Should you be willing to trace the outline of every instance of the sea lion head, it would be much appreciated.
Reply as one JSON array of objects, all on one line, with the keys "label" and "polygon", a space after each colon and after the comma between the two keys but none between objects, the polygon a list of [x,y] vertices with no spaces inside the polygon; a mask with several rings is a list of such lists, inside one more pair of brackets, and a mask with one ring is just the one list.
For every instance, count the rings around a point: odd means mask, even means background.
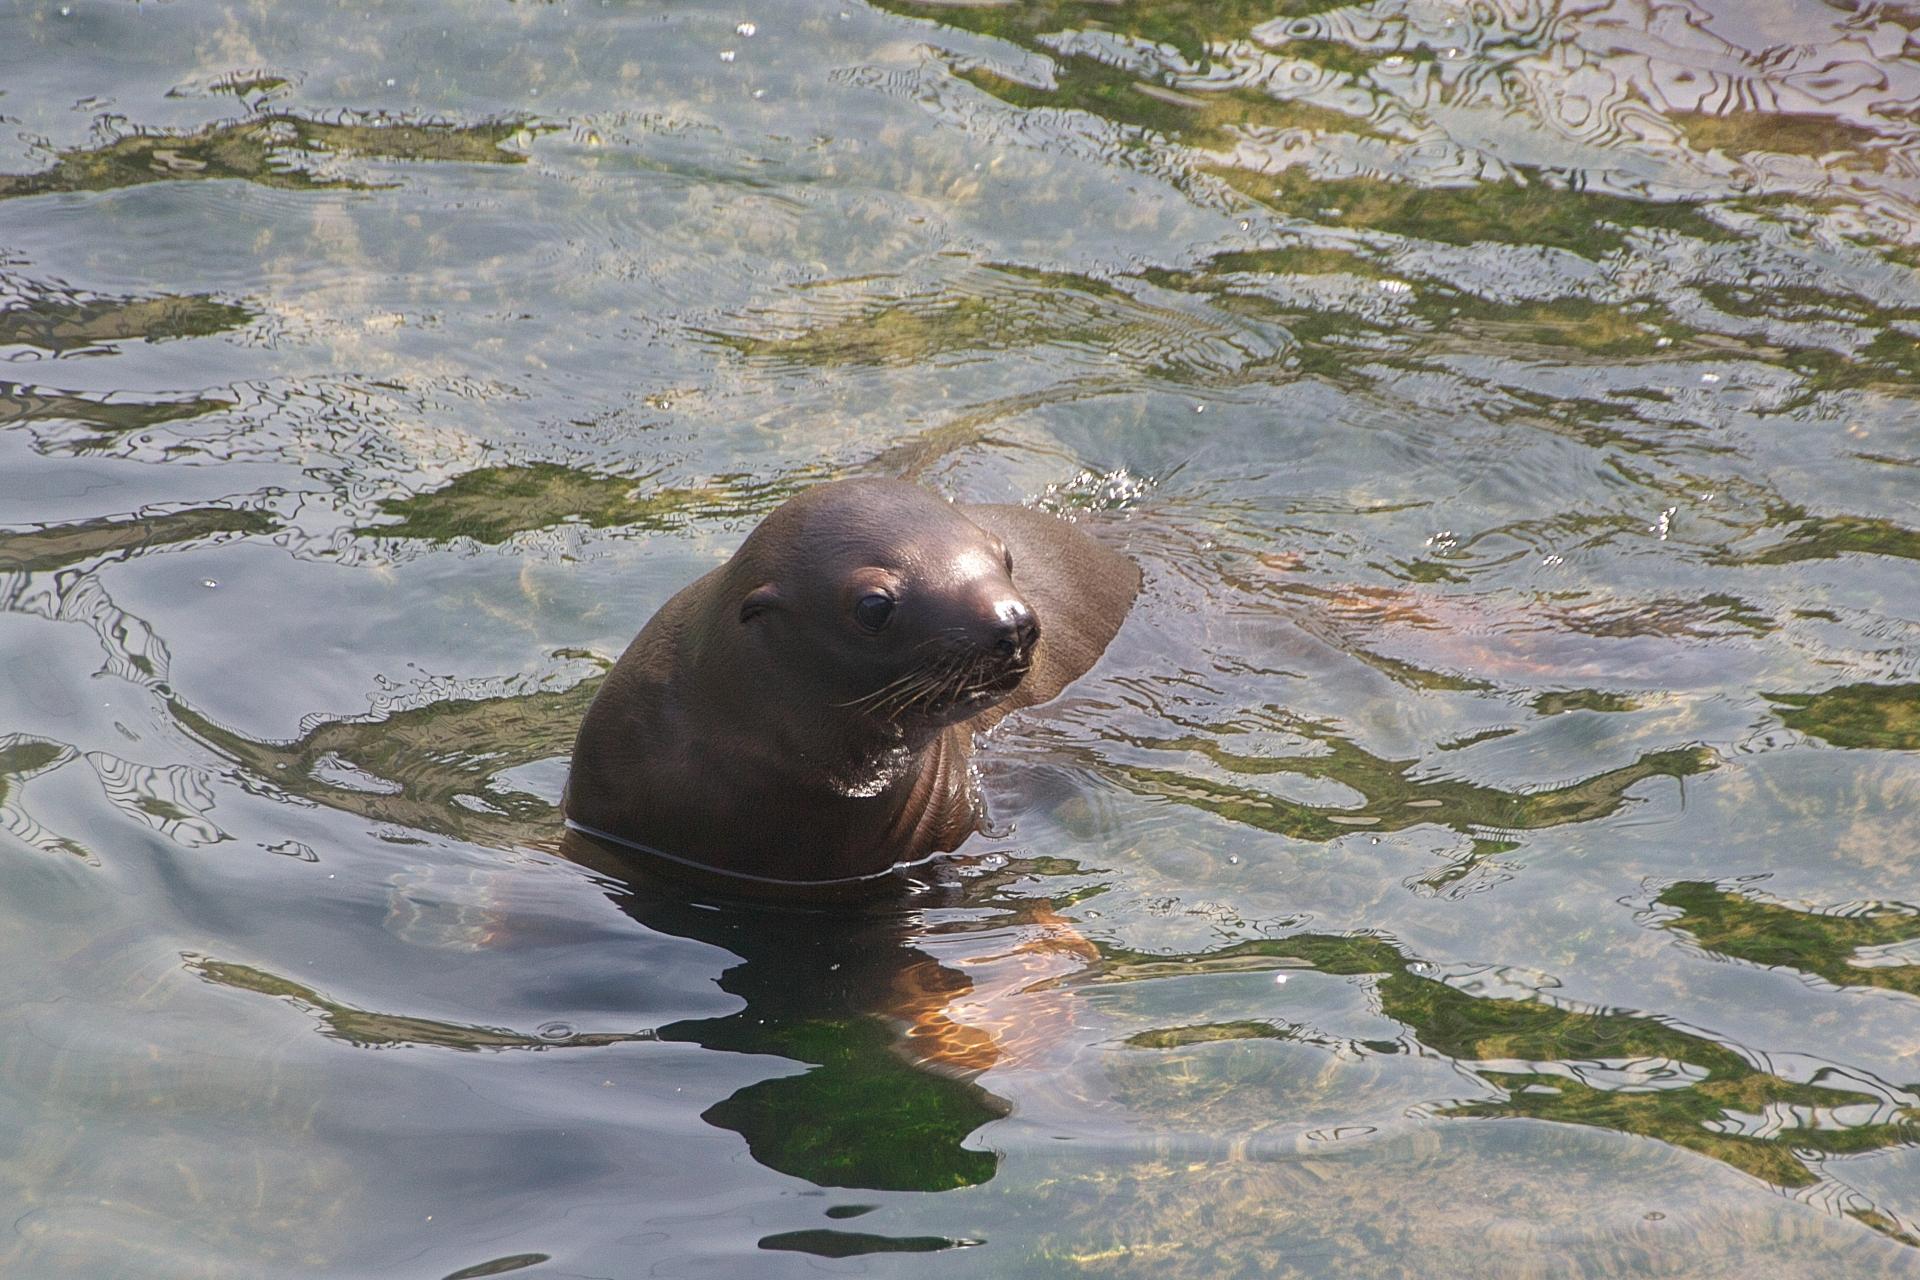
[{"label": "sea lion head", "polygon": [[724,588],[737,605],[730,620],[757,655],[755,667],[775,672],[788,707],[804,707],[828,729],[864,728],[882,739],[908,743],[975,715],[1009,697],[1032,667],[1041,624],[1013,582],[1013,561],[1003,540],[972,522],[951,502],[915,484],[889,480],[849,480],[810,489],[780,506],[749,536],[727,568]]}]

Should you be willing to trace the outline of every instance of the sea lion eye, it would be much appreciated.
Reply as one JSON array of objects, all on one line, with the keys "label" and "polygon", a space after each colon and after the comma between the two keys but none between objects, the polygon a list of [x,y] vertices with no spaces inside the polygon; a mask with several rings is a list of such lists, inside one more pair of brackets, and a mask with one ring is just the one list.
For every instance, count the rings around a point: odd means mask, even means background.
[{"label": "sea lion eye", "polygon": [[895,601],[889,596],[880,592],[872,592],[865,595],[854,605],[853,612],[856,621],[864,630],[877,633],[886,626],[895,608]]}]

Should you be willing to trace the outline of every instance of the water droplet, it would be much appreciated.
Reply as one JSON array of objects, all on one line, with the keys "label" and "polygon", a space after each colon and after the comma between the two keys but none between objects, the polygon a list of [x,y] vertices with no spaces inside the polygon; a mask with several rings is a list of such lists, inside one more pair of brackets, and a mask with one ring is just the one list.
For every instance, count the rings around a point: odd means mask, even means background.
[{"label": "water droplet", "polygon": [[572,1039],[576,1034],[574,1029],[569,1023],[562,1021],[554,1021],[541,1025],[537,1030],[537,1035],[542,1039],[550,1041],[562,1041]]},{"label": "water droplet", "polygon": [[218,581],[212,578],[202,579],[200,584],[203,588],[210,589],[216,589],[220,585]]},{"label": "water droplet", "polygon": [[384,79],[384,85],[387,87],[394,87],[397,83],[396,78],[391,77]]},{"label": "water droplet", "polygon": [[756,89],[751,92],[751,97],[756,100],[761,100],[765,98],[766,90],[762,89]]},{"label": "water droplet", "polygon": [[1381,65],[1386,68],[1396,69],[1404,65],[1407,60],[1403,55],[1396,54],[1385,57]]},{"label": "water droplet", "polygon": [[736,34],[745,37],[749,38],[755,35],[757,30],[756,24],[750,21],[744,21],[737,24],[735,30]]},{"label": "water droplet", "polygon": [[71,16],[72,12],[72,7],[64,5],[60,7],[59,12],[62,17]]},{"label": "water droplet", "polygon": [[1238,865],[1240,861],[1240,856],[1236,854],[1234,855],[1229,855],[1227,860],[1230,865]]},{"label": "water droplet", "polygon": [[1276,984],[1283,985],[1288,981],[1289,975],[1283,973],[1274,975]]},{"label": "water droplet", "polygon": [[730,63],[735,60],[736,54],[734,50],[728,49],[720,52],[720,60],[726,63]]},{"label": "water droplet", "polygon": [[1242,232],[1249,231],[1251,227],[1251,223],[1250,219],[1239,219],[1238,227]]},{"label": "water droplet", "polygon": [[1721,381],[1721,375],[1713,373],[1702,373],[1700,377],[1701,382],[1705,384],[1714,384]]},{"label": "water droplet", "polygon": [[1203,403],[1195,406],[1193,410],[1197,413],[1204,413],[1206,407]]}]

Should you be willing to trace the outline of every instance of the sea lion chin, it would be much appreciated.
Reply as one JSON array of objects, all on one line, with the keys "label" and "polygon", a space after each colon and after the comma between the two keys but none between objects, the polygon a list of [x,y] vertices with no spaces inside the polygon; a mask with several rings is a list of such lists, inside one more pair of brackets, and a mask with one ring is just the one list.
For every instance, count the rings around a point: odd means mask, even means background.
[{"label": "sea lion chin", "polygon": [[571,827],[618,849],[754,884],[822,885],[868,878],[959,845],[978,825],[980,813],[966,765],[974,734],[1016,708],[1047,701],[1090,667],[1112,639],[1140,588],[1140,572],[1129,559],[1050,515],[1015,506],[957,505],[906,481],[848,480],[804,491],[769,514],[729,561],[677,593],[646,624],[609,674],[579,728],[564,806]]}]

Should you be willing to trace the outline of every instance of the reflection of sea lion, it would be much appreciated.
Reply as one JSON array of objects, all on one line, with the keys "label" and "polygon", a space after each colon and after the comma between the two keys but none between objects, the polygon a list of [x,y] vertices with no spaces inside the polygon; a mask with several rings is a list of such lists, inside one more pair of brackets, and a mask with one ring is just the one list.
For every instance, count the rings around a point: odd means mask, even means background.
[{"label": "reflection of sea lion", "polygon": [[1111,640],[1140,586],[1133,562],[1052,516],[1013,506],[957,506],[912,483],[858,479],[820,486],[781,505],[752,533],[731,560],[673,596],[641,631],[607,678],[581,725],[564,807],[574,826],[732,875],[813,884],[882,874],[895,864],[956,847],[978,823],[967,767],[971,736],[1012,709],[1045,701],[1090,667]]}]

